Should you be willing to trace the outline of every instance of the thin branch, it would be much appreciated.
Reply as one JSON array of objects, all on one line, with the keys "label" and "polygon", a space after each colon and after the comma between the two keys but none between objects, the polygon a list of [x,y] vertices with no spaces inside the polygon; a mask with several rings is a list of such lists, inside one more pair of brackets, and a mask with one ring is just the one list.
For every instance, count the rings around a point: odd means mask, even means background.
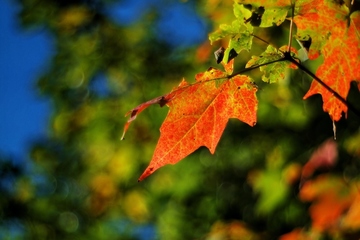
[{"label": "thin branch", "polygon": [[[222,77],[210,79],[206,81],[206,82],[222,80],[227,79],[229,79],[236,76],[253,70],[261,67],[264,66],[278,62],[284,61],[288,60],[285,56],[284,57],[265,63],[249,67],[250,68],[245,68],[235,73]],[[166,104],[163,102],[162,102],[165,95],[164,95],[151,100],[150,100],[143,104],[147,104],[149,103],[151,104],[155,103],[159,103],[161,107],[162,106]],[[190,84],[183,87],[182,88],[182,89],[187,88],[198,84],[202,84],[205,82],[193,82],[195,83],[190,83]]]},{"label": "thin branch", "polygon": [[291,5],[292,9],[292,13],[290,21],[290,25],[289,40],[287,52],[290,52],[291,48],[292,40],[293,24],[294,12],[295,5],[293,2]]},{"label": "thin branch", "polygon": [[310,76],[322,86],[327,90],[335,97],[345,105],[346,105],[348,109],[349,109],[358,116],[360,117],[360,111],[356,108],[344,98],[334,90],[325,83],[318,77],[305,67],[305,66],[298,62],[290,56],[290,53],[286,53],[285,58],[287,60],[294,64],[300,69],[306,73]]},{"label": "thin branch", "polygon": [[278,59],[265,63],[249,67],[232,74],[226,77],[231,78],[237,75],[253,70],[261,67],[264,66],[278,62],[285,61],[288,59],[284,56],[284,57]]},{"label": "thin branch", "polygon": [[264,43],[269,46],[272,46],[273,47],[278,51],[282,53],[285,53],[279,49],[279,48],[275,46],[271,43],[267,41],[256,35],[252,34],[250,34],[250,35]]},{"label": "thin branch", "polygon": [[[285,56],[284,57],[265,63],[249,67],[250,68],[245,68],[237,72],[223,77],[215,78],[206,81],[206,82],[222,80],[227,79],[229,79],[236,76],[253,70],[261,67],[264,66],[278,62],[284,61],[288,60]],[[195,85],[205,83],[203,82],[195,82],[183,87],[185,88],[190,87]]]},{"label": "thin branch", "polygon": [[252,34],[250,34],[250,35],[264,43],[268,45],[272,45],[272,44],[265,40],[256,35]]}]

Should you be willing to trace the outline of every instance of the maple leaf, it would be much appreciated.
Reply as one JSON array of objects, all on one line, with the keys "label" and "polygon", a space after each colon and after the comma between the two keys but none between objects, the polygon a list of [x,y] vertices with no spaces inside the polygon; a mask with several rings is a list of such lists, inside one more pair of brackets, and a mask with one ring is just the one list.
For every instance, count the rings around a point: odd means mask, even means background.
[{"label": "maple leaf", "polygon": [[[295,69],[297,67],[293,64],[288,62],[289,61],[280,60],[285,58],[283,52],[285,52],[288,46],[282,46],[279,50],[274,47],[269,45],[265,51],[259,56],[252,56],[252,59],[249,60],[245,67],[248,68],[253,66],[262,64],[275,61],[274,63],[268,64],[260,67],[260,71],[264,72],[262,79],[264,82],[273,83],[286,79],[285,78],[286,69],[291,68]],[[292,53],[296,54],[296,50],[293,48],[291,48]]]},{"label": "maple leaf", "polygon": [[[360,77],[360,45],[360,15],[359,11],[353,12],[350,16],[350,12],[347,6],[337,1],[325,0],[299,0],[294,2],[294,22],[297,28],[296,39],[303,41],[311,41],[311,43],[308,54],[309,59],[314,59],[322,55],[324,58],[324,62],[318,69],[316,74],[326,85],[330,87],[343,98],[346,99],[350,88],[350,81],[359,81]],[[261,21],[260,27],[270,26],[271,21],[278,25],[286,19],[281,16],[285,16],[291,8],[291,1],[283,0],[279,1],[271,0],[272,1],[260,0],[255,2],[248,0],[237,0],[238,3],[250,5],[252,9],[261,7],[265,10],[259,17]],[[329,114],[333,121],[340,120],[342,113],[347,113],[347,106],[329,91],[314,80],[313,81],[309,90],[304,97],[305,99],[315,94],[321,94],[323,99],[323,110]],[[360,89],[360,84],[358,83],[359,91]]]},{"label": "maple leaf", "polygon": [[[329,86],[342,97],[346,99],[349,91],[351,81],[360,80],[360,42],[360,12],[353,12],[349,17],[349,10],[344,4],[340,5],[333,1],[319,0],[315,1],[304,1],[299,9],[298,16],[295,16],[294,21],[298,29],[298,38],[302,38],[311,37],[312,41],[309,52],[309,58],[314,59],[321,53],[324,58],[323,64],[317,69],[316,74],[325,84]],[[321,85],[317,81],[313,80],[309,90],[304,97],[305,99],[315,94],[321,94],[323,101],[323,110],[329,114],[333,121],[339,121],[343,112],[347,114],[347,106]]]},{"label": "maple leaf", "polygon": [[[237,0],[236,2],[240,4],[244,4],[249,7],[254,14],[252,15],[252,19],[248,19],[248,21],[254,20],[256,26],[263,27],[270,27],[274,25],[278,26],[285,21],[288,12],[291,8],[290,1],[288,0],[260,0],[256,1],[246,0]],[[259,9],[264,9],[260,12]]]},{"label": "maple leaf", "polygon": [[233,57],[231,55],[231,51],[235,51],[237,56],[241,51],[245,50],[250,51],[252,44],[253,35],[252,37],[253,27],[249,24],[245,24],[245,20],[251,16],[251,12],[247,9],[245,9],[243,5],[234,4],[234,14],[237,19],[233,21],[231,25],[223,24],[219,25],[219,29],[209,35],[209,39],[212,45],[216,41],[217,41],[226,37],[230,38],[228,46],[224,54],[223,62],[228,63]]},{"label": "maple leaf", "polygon": [[337,148],[337,144],[333,139],[329,139],[324,142],[321,145],[311,156],[309,160],[304,166],[301,175],[300,187],[317,169],[324,168],[330,168],[334,166],[336,162],[338,154]]},{"label": "maple leaf", "polygon": [[324,0],[304,0],[300,1],[297,1],[295,5],[295,11],[294,22],[297,27],[297,33],[295,37],[301,40],[308,40],[311,36],[311,44],[308,53],[309,59],[314,59],[319,56],[324,45],[331,35],[336,34],[339,29],[337,29],[342,22],[344,22],[349,11],[344,4],[339,4],[334,1]]},{"label": "maple leaf", "polygon": [[291,1],[287,0],[259,0],[255,1],[251,0],[236,0],[234,1],[240,4],[252,5],[256,7],[264,6],[266,10],[266,8],[280,8],[289,7]]},{"label": "maple leaf", "polygon": [[[255,94],[257,90],[248,76],[238,75],[229,77],[233,70],[233,59],[225,67],[225,72],[212,68],[205,72],[195,75],[196,82],[192,84],[187,83],[184,79],[172,92],[151,102],[150,104],[159,103],[159,99],[166,102],[166,104],[169,108],[169,112],[160,129],[161,134],[151,161],[149,165],[139,179],[141,181],[159,168],[167,164],[174,164],[181,160],[202,146],[207,147],[212,154],[213,154],[227,123],[230,118],[236,118],[252,126],[256,124],[257,99]],[[146,103],[134,109],[130,113],[135,112],[129,120],[133,120],[136,114],[145,107],[150,105]]]},{"label": "maple leaf", "polygon": [[312,226],[316,231],[321,232],[332,229],[335,229],[339,224],[340,219],[343,213],[347,211],[354,201],[358,193],[356,188],[350,189],[345,181],[339,177],[328,175],[321,175],[314,180],[307,181],[300,191],[300,199],[304,201],[313,201],[309,209],[312,220]]}]

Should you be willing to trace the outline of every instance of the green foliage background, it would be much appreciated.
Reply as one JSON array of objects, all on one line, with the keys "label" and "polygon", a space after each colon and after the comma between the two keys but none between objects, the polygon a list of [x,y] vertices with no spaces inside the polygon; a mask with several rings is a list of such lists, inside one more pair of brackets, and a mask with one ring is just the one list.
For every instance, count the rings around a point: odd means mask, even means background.
[{"label": "green foliage background", "polygon": [[[275,239],[297,227],[310,227],[311,221],[308,212],[308,205],[298,199],[298,181],[285,181],[289,171],[299,169],[308,159],[313,149],[326,139],[333,136],[332,123],[327,114],[322,112],[320,95],[303,102],[302,97],[310,85],[310,78],[293,70],[285,81],[270,85],[261,82],[259,70],[252,73],[259,87],[258,96],[259,100],[258,123],[252,128],[233,119],[229,122],[215,154],[211,155],[207,149],[200,149],[177,165],[164,167],[143,182],[138,183],[137,179],[150,160],[159,135],[159,128],[168,110],[153,107],[143,112],[130,128],[124,141],[120,141],[126,112],[141,103],[170,91],[184,77],[191,81],[195,73],[204,71],[211,66],[217,67],[212,54],[223,42],[211,48],[205,45],[177,49],[166,44],[152,30],[159,13],[151,9],[131,26],[119,26],[94,4],[105,6],[113,1],[91,1],[21,0],[22,9],[20,17],[24,27],[44,26],[53,36],[55,47],[54,58],[38,82],[39,91],[53,101],[48,140],[34,143],[31,153],[35,173],[44,180],[41,185],[33,183],[28,175],[16,171],[3,160],[0,167],[1,175],[12,174],[17,178],[12,192],[3,192],[0,202],[0,236],[4,239],[227,239],[235,229],[247,229],[243,236],[251,236],[251,230],[261,238]],[[337,124],[337,135],[340,152],[339,162],[331,173],[349,178],[358,178],[360,168],[359,157],[359,119],[349,111],[348,117]],[[232,12],[232,1],[198,1],[196,5],[198,13],[215,29],[220,23],[229,22],[234,18]],[[259,30],[259,34],[278,47],[287,43],[288,25],[277,29]],[[105,76],[110,92],[104,96],[97,93],[92,86],[100,77]],[[240,70],[252,55],[245,53],[235,61]],[[19,235],[11,234],[7,226],[11,223],[19,224],[21,230]],[[260,43],[252,49],[256,53],[262,53],[267,47]],[[359,96],[352,90],[349,100],[358,104]],[[314,72],[319,63],[308,63],[309,68]]]}]

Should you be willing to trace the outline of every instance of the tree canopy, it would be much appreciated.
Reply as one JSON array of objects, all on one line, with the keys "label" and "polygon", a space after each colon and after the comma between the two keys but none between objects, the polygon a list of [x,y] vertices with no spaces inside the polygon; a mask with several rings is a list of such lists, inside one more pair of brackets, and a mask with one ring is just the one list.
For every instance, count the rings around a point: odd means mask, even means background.
[{"label": "tree canopy", "polygon": [[[291,30],[300,43],[289,48],[297,59],[301,59],[299,52],[305,50],[310,60],[300,64],[326,82],[337,81],[339,88],[334,89],[358,110],[360,101],[358,68],[360,47],[358,43],[360,24],[357,4],[326,0],[302,1],[257,1],[253,3],[246,1],[172,1],[154,0],[141,4],[129,1],[83,0],[31,0],[18,2],[21,6],[20,18],[25,28],[42,27],[52,35],[55,48],[53,58],[38,81],[39,92],[51,100],[52,108],[48,137],[34,142],[31,152],[31,170],[12,165],[10,159],[3,157],[0,162],[0,183],[10,176],[14,179],[12,189],[2,189],[0,237],[46,239],[311,239],[357,239],[360,235],[360,161],[360,117],[330,96],[330,102],[338,104],[334,111],[327,107],[324,90],[304,72],[296,70],[292,64],[278,61],[276,65],[265,65],[249,71],[249,76],[232,74],[263,63],[262,59],[274,57],[275,50],[288,45]],[[164,167],[139,184],[138,178],[149,163],[161,133],[167,132],[165,144],[182,131],[186,124],[192,124],[196,137],[183,138],[181,143],[190,145],[191,152],[183,156],[174,151],[179,159],[167,163],[182,162]],[[142,113],[126,132],[125,140],[121,139],[127,120],[123,115],[130,110],[130,117],[135,117],[141,109]],[[331,31],[321,28],[322,32],[313,38],[315,23],[324,22],[331,26]],[[168,105],[171,110],[167,117],[165,108],[146,108],[140,103]],[[224,46],[223,59],[219,61],[212,53]],[[342,22],[326,22],[336,17],[344,17]],[[248,99],[244,105],[236,90]],[[336,126],[336,141],[332,140],[334,123]],[[188,120],[195,115],[201,115],[200,120]],[[232,116],[227,114],[240,104]],[[341,55],[343,61],[331,61]],[[225,77],[225,81],[207,81]],[[178,123],[178,116],[187,121]],[[348,88],[341,88],[345,80]],[[200,101],[212,103],[203,106]],[[243,37],[244,29],[250,34]],[[188,103],[191,93],[195,97]],[[210,41],[205,36],[211,32]],[[137,6],[136,10],[131,11],[131,6]],[[210,128],[211,124],[222,129]],[[166,117],[169,121],[161,126]],[[292,16],[294,27],[290,27]],[[341,113],[347,112],[346,119]],[[124,12],[137,15],[128,16]],[[185,110],[180,107],[187,104]]]}]

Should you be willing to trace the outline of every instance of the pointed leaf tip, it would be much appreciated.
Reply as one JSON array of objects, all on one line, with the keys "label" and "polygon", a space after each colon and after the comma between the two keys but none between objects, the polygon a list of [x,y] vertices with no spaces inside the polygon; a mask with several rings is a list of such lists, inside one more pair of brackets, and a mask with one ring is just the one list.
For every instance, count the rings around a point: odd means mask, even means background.
[{"label": "pointed leaf tip", "polygon": [[168,103],[171,99],[170,93],[166,95],[160,96],[146,102],[139,105],[133,109],[127,112],[125,115],[126,116],[130,115],[129,119],[128,120],[125,124],[124,126],[124,130],[122,135],[121,140],[124,140],[125,135],[131,123],[131,122],[135,120],[138,114],[139,114],[144,110],[151,105],[155,104],[159,104],[161,108],[162,107]]},{"label": "pointed leaf tip", "polygon": [[158,168],[156,168],[148,166],[146,169],[139,178],[138,181],[138,182],[142,181],[156,171]]}]

